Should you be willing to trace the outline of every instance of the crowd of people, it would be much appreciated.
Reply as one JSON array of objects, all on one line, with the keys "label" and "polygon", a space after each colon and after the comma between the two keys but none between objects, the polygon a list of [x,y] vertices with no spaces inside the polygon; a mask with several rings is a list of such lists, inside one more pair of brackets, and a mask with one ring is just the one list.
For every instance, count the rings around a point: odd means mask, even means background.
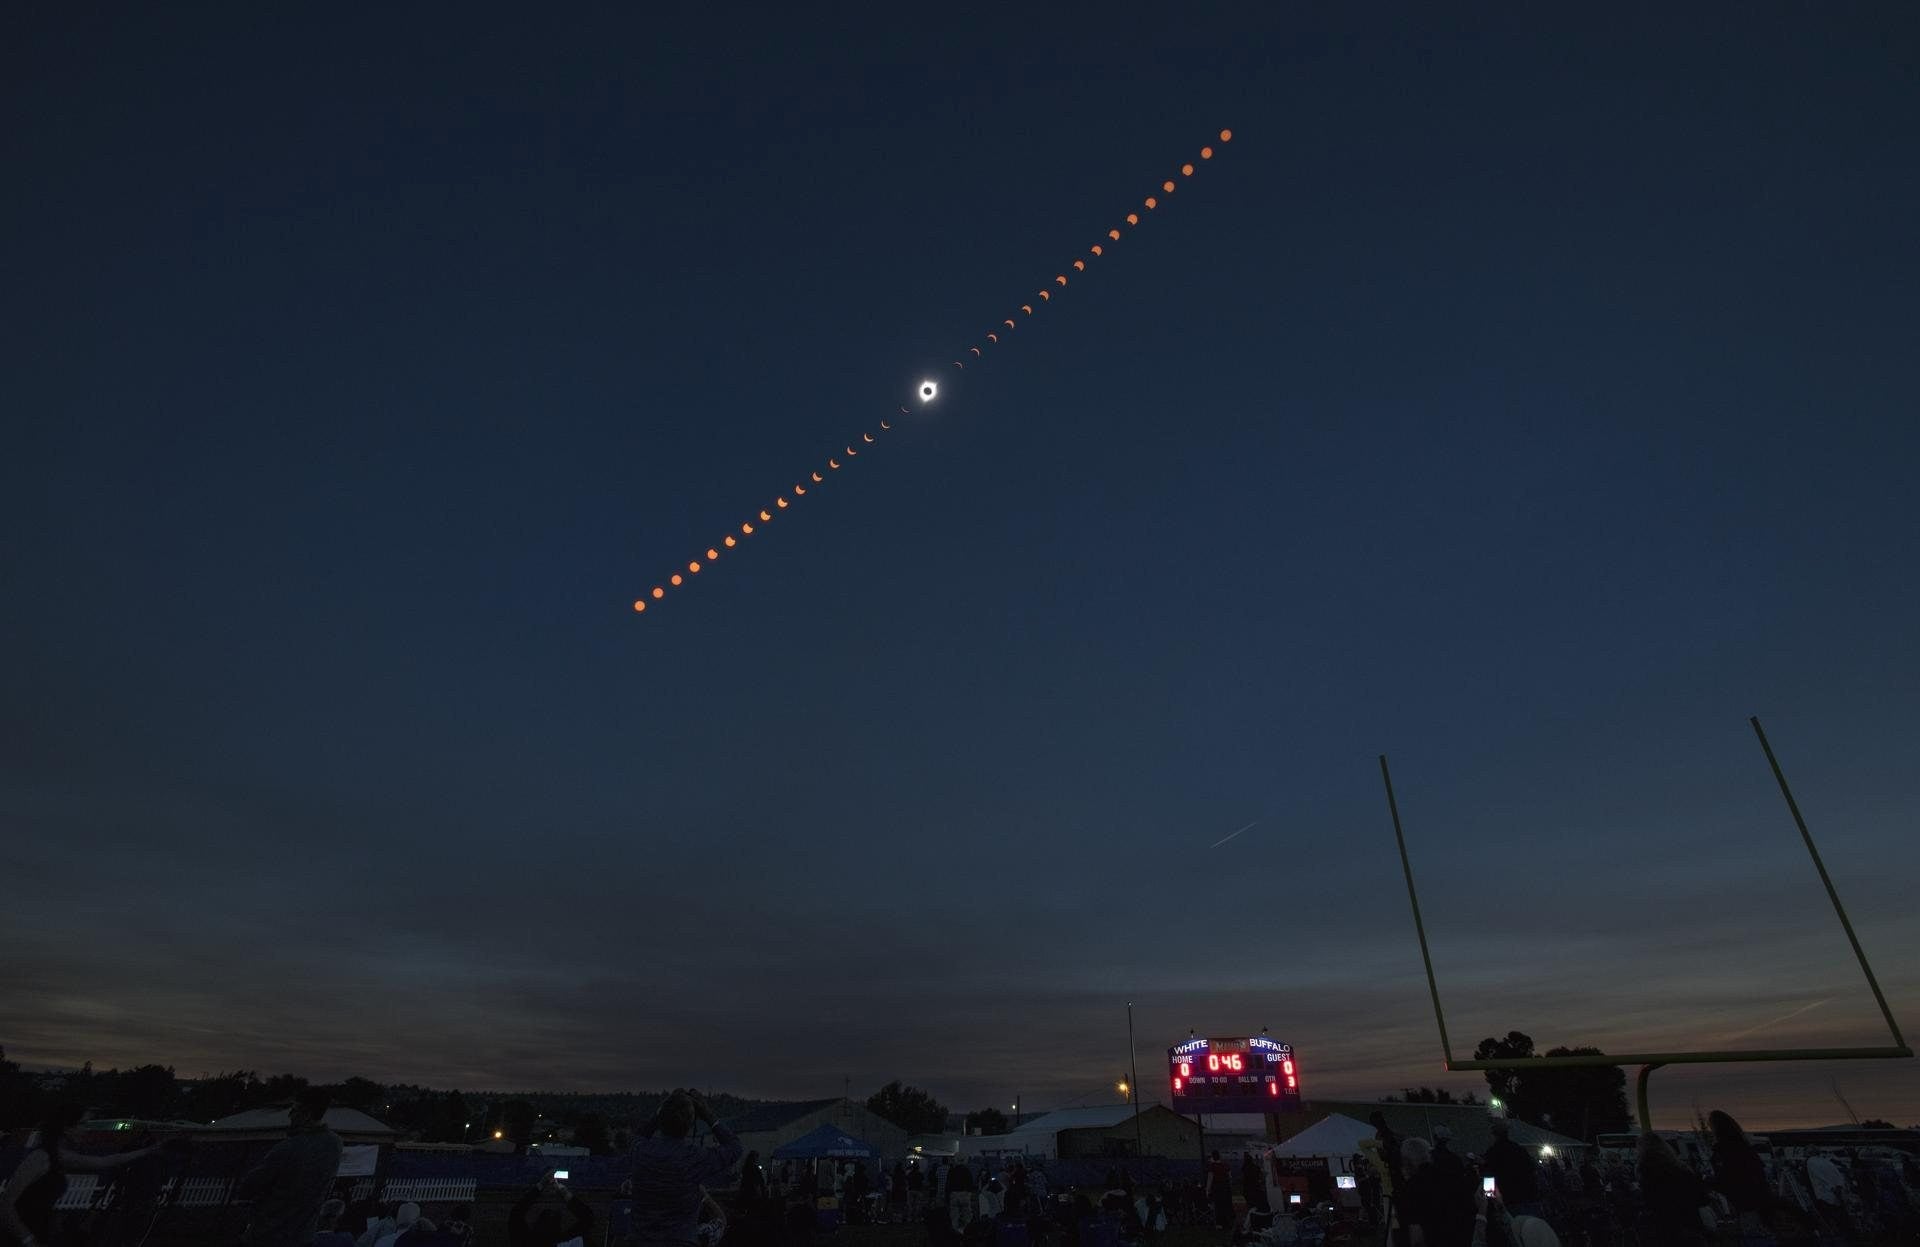
[{"label": "crowd of people", "polygon": [[[1920,1233],[1920,1166],[1912,1155],[1822,1152],[1790,1159],[1758,1149],[1730,1115],[1716,1111],[1707,1117],[1698,1168],[1659,1133],[1642,1134],[1632,1157],[1586,1149],[1583,1159],[1543,1158],[1512,1139],[1505,1119],[1492,1118],[1493,1141],[1483,1155],[1461,1154],[1444,1125],[1424,1137],[1401,1138],[1375,1113],[1375,1136],[1350,1164],[1358,1179],[1358,1217],[1330,1202],[1269,1209],[1266,1176],[1251,1154],[1235,1167],[1214,1151],[1197,1179],[1136,1187],[1125,1167],[1112,1168],[1099,1188],[1056,1188],[1042,1165],[1024,1157],[981,1162],[927,1158],[881,1165],[847,1159],[762,1164],[692,1091],[671,1094],[634,1146],[617,1237],[598,1223],[593,1206],[552,1174],[522,1192],[506,1218],[507,1247],[586,1247],[612,1238],[632,1247],[742,1247],[803,1244],[844,1222],[921,1224],[931,1247],[1025,1247],[1053,1241],[1065,1247],[1110,1247],[1144,1242],[1175,1226],[1211,1227],[1246,1247],[1277,1247],[1336,1235],[1400,1247],[1697,1247],[1721,1241],[1838,1243],[1913,1241]],[[342,1141],[325,1125],[327,1094],[309,1089],[291,1107],[288,1133],[234,1184],[233,1196],[248,1212],[241,1247],[474,1247],[472,1207],[456,1204],[434,1221],[416,1203],[350,1205],[336,1196]],[[135,1168],[178,1147],[170,1142],[104,1157],[75,1151],[66,1144],[73,1116],[55,1113],[34,1135],[0,1196],[0,1247],[62,1247],[56,1210],[69,1174]],[[697,1125],[709,1126],[711,1142],[698,1140]]]},{"label": "crowd of people", "polygon": [[1567,1241],[1598,1247],[1700,1247],[1732,1237],[1746,1245],[1786,1242],[1833,1243],[1913,1241],[1920,1231],[1920,1165],[1912,1155],[1871,1158],[1820,1153],[1792,1160],[1762,1152],[1730,1114],[1716,1110],[1704,1120],[1710,1146],[1700,1149],[1704,1163],[1696,1167],[1664,1135],[1641,1133],[1631,1158],[1593,1151],[1576,1163],[1561,1156],[1541,1158],[1511,1140],[1507,1121],[1493,1118],[1494,1141],[1483,1156],[1456,1155],[1448,1130],[1436,1126],[1431,1139],[1398,1137],[1376,1113],[1374,1146],[1354,1158],[1366,1221],[1388,1228],[1397,1247],[1534,1247]]}]

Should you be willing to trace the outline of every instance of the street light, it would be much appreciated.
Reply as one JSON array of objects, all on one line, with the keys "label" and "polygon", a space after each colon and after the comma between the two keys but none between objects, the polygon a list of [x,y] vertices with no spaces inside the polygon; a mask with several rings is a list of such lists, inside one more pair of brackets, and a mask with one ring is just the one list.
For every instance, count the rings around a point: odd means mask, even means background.
[{"label": "street light", "polygon": [[1123,1079],[1117,1082],[1116,1087],[1117,1092],[1130,1102],[1131,1087],[1127,1081]]}]

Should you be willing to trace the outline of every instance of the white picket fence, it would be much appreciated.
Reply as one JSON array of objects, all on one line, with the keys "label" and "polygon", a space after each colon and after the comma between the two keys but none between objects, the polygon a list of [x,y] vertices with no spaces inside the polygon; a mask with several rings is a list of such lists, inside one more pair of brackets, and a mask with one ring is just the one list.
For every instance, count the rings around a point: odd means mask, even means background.
[{"label": "white picket fence", "polygon": [[384,1201],[395,1202],[434,1203],[471,1203],[475,1200],[476,1183],[475,1179],[416,1179],[412,1180],[389,1180],[385,1185],[382,1195]]},{"label": "white picket fence", "polygon": [[65,1191],[55,1205],[57,1209],[71,1211],[90,1209],[100,1191],[98,1174],[69,1174]]},{"label": "white picket fence", "polygon": [[226,1179],[202,1177],[168,1181],[162,1188],[164,1198],[174,1207],[217,1207],[227,1203],[230,1182]]},{"label": "white picket fence", "polygon": [[[476,1196],[476,1181],[472,1179],[416,1179],[388,1181],[382,1193],[383,1200],[392,1202],[437,1203],[473,1203]],[[220,1207],[227,1203],[232,1183],[228,1179],[202,1177],[168,1181],[161,1188],[162,1199],[177,1208]],[[65,1211],[86,1211],[98,1205],[105,1207],[111,1198],[111,1186],[102,1186],[98,1174],[68,1174],[68,1185],[55,1207]],[[351,1189],[351,1199],[356,1202],[368,1199],[375,1192],[373,1179],[362,1179]]]}]

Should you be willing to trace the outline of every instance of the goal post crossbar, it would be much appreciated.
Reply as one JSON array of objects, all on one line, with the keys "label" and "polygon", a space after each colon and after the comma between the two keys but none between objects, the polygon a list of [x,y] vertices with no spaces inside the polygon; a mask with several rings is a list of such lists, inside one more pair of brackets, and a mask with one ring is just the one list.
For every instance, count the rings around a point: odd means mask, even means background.
[{"label": "goal post crossbar", "polygon": [[1652,1130],[1646,1082],[1652,1071],[1665,1065],[1824,1060],[1913,1058],[1914,1053],[1905,1040],[1870,965],[1757,717],[1750,717],[1751,724],[1890,1033],[1892,1045],[1831,1048],[1802,1048],[1544,1056],[1462,1060],[1453,1055],[1386,755],[1378,758],[1439,1034],[1445,1070],[1455,1072],[1535,1068],[1540,1069],[1638,1065],[1637,1106],[1642,1131]]}]

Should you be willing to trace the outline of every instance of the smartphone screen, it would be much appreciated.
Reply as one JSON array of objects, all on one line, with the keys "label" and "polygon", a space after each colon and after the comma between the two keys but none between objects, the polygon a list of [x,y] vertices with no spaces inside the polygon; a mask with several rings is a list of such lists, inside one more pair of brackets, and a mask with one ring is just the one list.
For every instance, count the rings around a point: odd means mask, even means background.
[{"label": "smartphone screen", "polygon": [[[569,1177],[569,1171],[565,1169],[556,1169],[553,1174],[555,1181],[566,1181]],[[1491,1179],[1487,1180],[1490,1184]]]},{"label": "smartphone screen", "polygon": [[1483,1178],[1483,1191],[1490,1196],[1496,1193],[1496,1178],[1488,1176]]}]

